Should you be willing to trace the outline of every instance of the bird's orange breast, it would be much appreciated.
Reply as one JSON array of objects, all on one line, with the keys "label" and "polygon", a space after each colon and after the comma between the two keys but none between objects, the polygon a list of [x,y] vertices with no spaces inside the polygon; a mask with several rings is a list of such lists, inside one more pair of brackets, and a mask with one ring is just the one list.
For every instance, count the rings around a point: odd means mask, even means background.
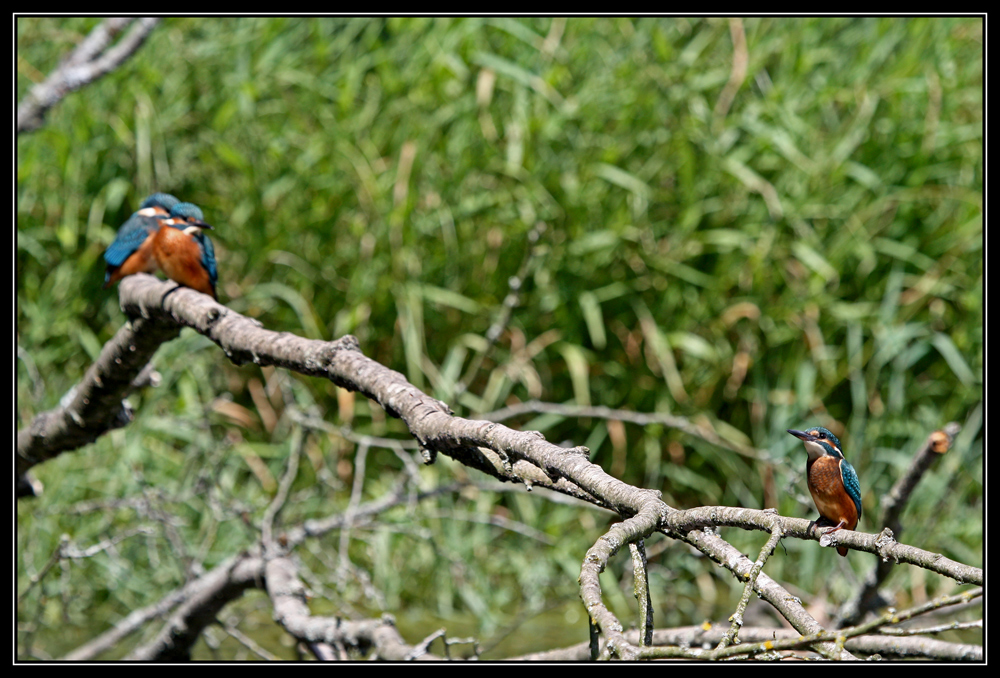
[{"label": "bird's orange breast", "polygon": [[856,505],[845,489],[838,458],[830,456],[823,456],[811,463],[808,469],[808,488],[821,515],[835,524],[844,523],[846,528],[852,530],[857,526],[859,519]]},{"label": "bird's orange breast", "polygon": [[171,279],[183,285],[209,295],[215,297],[213,286],[208,272],[202,264],[202,251],[196,240],[179,229],[163,225],[155,235],[153,251],[161,270]]}]

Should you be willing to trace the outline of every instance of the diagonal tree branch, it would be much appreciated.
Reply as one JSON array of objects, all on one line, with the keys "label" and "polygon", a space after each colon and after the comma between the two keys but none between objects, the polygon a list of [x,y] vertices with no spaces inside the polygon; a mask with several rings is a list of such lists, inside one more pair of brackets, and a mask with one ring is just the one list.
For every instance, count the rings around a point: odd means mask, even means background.
[{"label": "diagonal tree branch", "polygon": [[[62,62],[44,81],[34,86],[19,104],[17,112],[17,133],[36,130],[43,124],[46,113],[70,93],[102,77],[119,66],[136,52],[159,22],[159,18],[119,18],[108,18],[96,27],[91,32]],[[134,21],[133,27],[123,39],[115,45],[109,47],[116,36]]]},{"label": "diagonal tree branch", "polygon": [[77,449],[94,441],[106,432],[126,425],[133,420],[132,408],[123,399],[135,386],[144,381],[141,377],[149,361],[161,344],[178,336],[181,328],[171,321],[139,317],[123,326],[103,348],[98,358],[87,371],[82,380],[65,394],[56,408],[36,415],[28,425],[18,431],[16,453],[16,496],[21,497],[36,494],[36,484],[28,479],[27,472],[34,465],[51,459],[66,451]]}]

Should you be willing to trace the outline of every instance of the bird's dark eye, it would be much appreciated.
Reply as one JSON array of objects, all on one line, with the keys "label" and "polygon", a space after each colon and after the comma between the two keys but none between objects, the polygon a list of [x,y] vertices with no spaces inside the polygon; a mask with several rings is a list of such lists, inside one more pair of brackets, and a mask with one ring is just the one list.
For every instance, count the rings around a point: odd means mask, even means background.
[{"label": "bird's dark eye", "polygon": [[826,437],[824,433],[820,431],[820,432],[817,433],[817,436],[822,439]]}]

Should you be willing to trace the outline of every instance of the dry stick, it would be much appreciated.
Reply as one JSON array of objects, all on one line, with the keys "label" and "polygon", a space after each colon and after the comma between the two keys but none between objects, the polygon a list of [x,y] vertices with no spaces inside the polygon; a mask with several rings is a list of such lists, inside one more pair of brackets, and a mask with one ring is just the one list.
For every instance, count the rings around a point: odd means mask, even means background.
[{"label": "dry stick", "polygon": [[796,639],[769,641],[741,646],[732,646],[716,653],[714,657],[719,659],[740,654],[754,654],[758,652],[800,648],[835,635],[837,646],[842,648],[847,639],[867,634],[889,624],[897,624],[922,614],[949,606],[966,603],[982,595],[982,587],[967,592],[937,599],[903,612],[889,611],[866,623],[834,632],[822,631],[807,637]]},{"label": "dry stick", "polygon": [[736,641],[744,622],[744,613],[747,606],[756,581],[764,565],[776,547],[780,539],[784,536],[784,532],[781,520],[775,510],[775,517],[770,537],[765,544],[751,570],[740,601],[735,612],[731,617],[732,624],[729,630],[720,641],[716,649],[720,650]]},{"label": "dry stick", "polygon": [[652,644],[653,622],[653,612],[649,587],[647,561],[644,540],[639,540],[629,544],[629,548],[633,566],[634,594],[638,603],[638,612],[640,635],[640,646],[644,647]]},{"label": "dry stick", "polygon": [[[895,541],[902,533],[901,514],[919,481],[939,457],[950,450],[955,438],[961,430],[961,425],[952,421],[941,429],[930,434],[923,448],[914,456],[908,469],[897,481],[892,488],[879,502],[881,514],[877,519],[876,525],[886,526],[883,532],[885,539]],[[894,564],[886,559],[878,559],[854,598],[845,605],[840,615],[843,624],[857,624],[867,611],[875,610],[880,606],[881,598],[878,589],[888,577]]]},{"label": "dry stick", "polygon": [[660,521],[662,511],[670,510],[659,498],[659,491],[640,490],[644,495],[640,501],[640,509],[636,515],[612,526],[588,551],[584,559],[579,580],[581,595],[591,622],[600,628],[607,640],[602,656],[613,655],[626,660],[633,660],[639,657],[639,648],[629,643],[625,637],[621,623],[605,605],[602,599],[599,576],[612,556],[625,544],[631,543],[649,535]]},{"label": "dry stick", "polygon": [[296,426],[292,432],[291,451],[286,463],[286,470],[280,482],[277,493],[265,512],[261,525],[262,541],[267,556],[276,556],[284,551],[278,547],[273,538],[274,521],[286,502],[298,472],[300,455],[305,442],[305,434],[301,426]]},{"label": "dry stick", "polygon": [[343,514],[345,526],[340,532],[339,550],[340,562],[337,575],[340,577],[345,576],[350,569],[349,565],[349,544],[351,540],[354,518],[361,500],[366,467],[366,460],[369,447],[363,444],[356,449],[354,464],[354,480],[347,508]]},{"label": "dry stick", "polygon": [[48,573],[55,565],[69,559],[76,559],[89,558],[103,552],[111,550],[119,543],[133,536],[140,535],[150,536],[155,533],[150,528],[140,526],[103,540],[94,545],[82,549],[74,545],[67,534],[61,535],[60,542],[42,568],[31,577],[28,585],[22,593],[18,595],[17,602],[18,607],[23,604],[28,594]]},{"label": "dry stick", "polygon": [[510,321],[514,310],[520,304],[520,295],[525,279],[538,265],[541,249],[537,244],[546,228],[546,223],[538,221],[528,234],[528,241],[529,245],[516,275],[508,279],[509,291],[503,302],[500,314],[485,334],[486,344],[482,351],[479,351],[463,377],[454,387],[454,394],[456,398],[466,391],[476,376],[486,356],[497,342]]},{"label": "dry stick", "polygon": [[[878,633],[855,637],[847,640],[853,651],[910,659],[931,659],[941,661],[983,661],[983,646],[947,642],[933,639],[909,637],[903,638],[889,634],[884,629]],[[670,646],[679,646],[684,648],[696,648],[716,643],[729,628],[718,624],[713,625],[706,623],[701,625],[660,629],[654,631],[654,648],[642,649],[642,657],[647,658],[655,652],[662,652]],[[590,655],[589,643],[585,641],[569,646],[507,658],[512,661],[586,661]],[[744,643],[772,641],[780,639],[798,640],[803,637],[795,630],[757,627],[743,627],[740,636]],[[625,634],[632,643],[639,644],[639,629],[631,629]],[[780,658],[792,655],[779,655],[765,649],[757,658]],[[697,652],[689,649],[689,653]]]},{"label": "dry stick", "polygon": [[684,658],[706,660],[719,660],[742,655],[754,656],[787,650],[818,649],[813,647],[825,645],[833,647],[835,651],[842,651],[846,641],[869,633],[889,624],[897,624],[923,614],[949,606],[964,604],[982,595],[982,587],[956,595],[938,598],[903,612],[889,611],[864,624],[832,632],[824,629],[796,638],[776,639],[733,645],[708,651],[678,647],[663,647],[645,648],[639,654],[639,658]]},{"label": "dry stick", "polygon": [[481,415],[485,419],[498,422],[527,413],[556,414],[571,417],[592,418],[618,420],[643,426],[659,424],[676,429],[715,445],[748,457],[767,460],[769,455],[760,450],[728,441],[717,434],[710,426],[697,424],[682,416],[664,413],[647,413],[616,409],[603,406],[585,406],[543,402],[534,400],[514,404],[498,410]]},{"label": "dry stick", "polygon": [[[110,72],[119,66],[135,53],[158,23],[158,18],[110,18],[97,26],[61,63],[43,82],[35,85],[19,104],[17,112],[17,133],[35,130],[43,124],[45,114],[70,93],[85,86]],[[108,47],[115,36],[134,21],[135,25],[121,41],[112,47]]]},{"label": "dry stick", "polygon": [[18,498],[34,494],[35,485],[28,480],[27,472],[34,465],[51,459],[66,451],[74,450],[89,444],[108,431],[127,425],[133,418],[131,407],[122,399],[132,390],[134,382],[142,375],[149,361],[160,345],[178,336],[182,328],[168,318],[143,318],[138,312],[135,318],[124,326],[104,345],[98,358],[87,371],[81,381],[65,394],[56,408],[36,414],[31,422],[17,432],[16,489]]}]

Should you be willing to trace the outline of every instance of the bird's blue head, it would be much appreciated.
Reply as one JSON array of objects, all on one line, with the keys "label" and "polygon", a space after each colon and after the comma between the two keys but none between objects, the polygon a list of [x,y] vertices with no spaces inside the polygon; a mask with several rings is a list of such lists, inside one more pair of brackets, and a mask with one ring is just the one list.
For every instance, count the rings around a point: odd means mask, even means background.
[{"label": "bird's blue head", "polygon": [[816,426],[803,431],[789,429],[787,432],[802,440],[811,460],[827,455],[839,458],[843,458],[841,445],[839,440],[832,432],[825,428]]},{"label": "bird's blue head", "polygon": [[140,206],[140,210],[152,207],[160,207],[168,211],[180,202],[179,199],[172,195],[164,193],[154,193],[145,199]]},{"label": "bird's blue head", "polygon": [[170,208],[170,218],[180,220],[190,226],[194,226],[204,229],[212,229],[212,226],[204,222],[202,210],[192,203],[177,203]]}]

